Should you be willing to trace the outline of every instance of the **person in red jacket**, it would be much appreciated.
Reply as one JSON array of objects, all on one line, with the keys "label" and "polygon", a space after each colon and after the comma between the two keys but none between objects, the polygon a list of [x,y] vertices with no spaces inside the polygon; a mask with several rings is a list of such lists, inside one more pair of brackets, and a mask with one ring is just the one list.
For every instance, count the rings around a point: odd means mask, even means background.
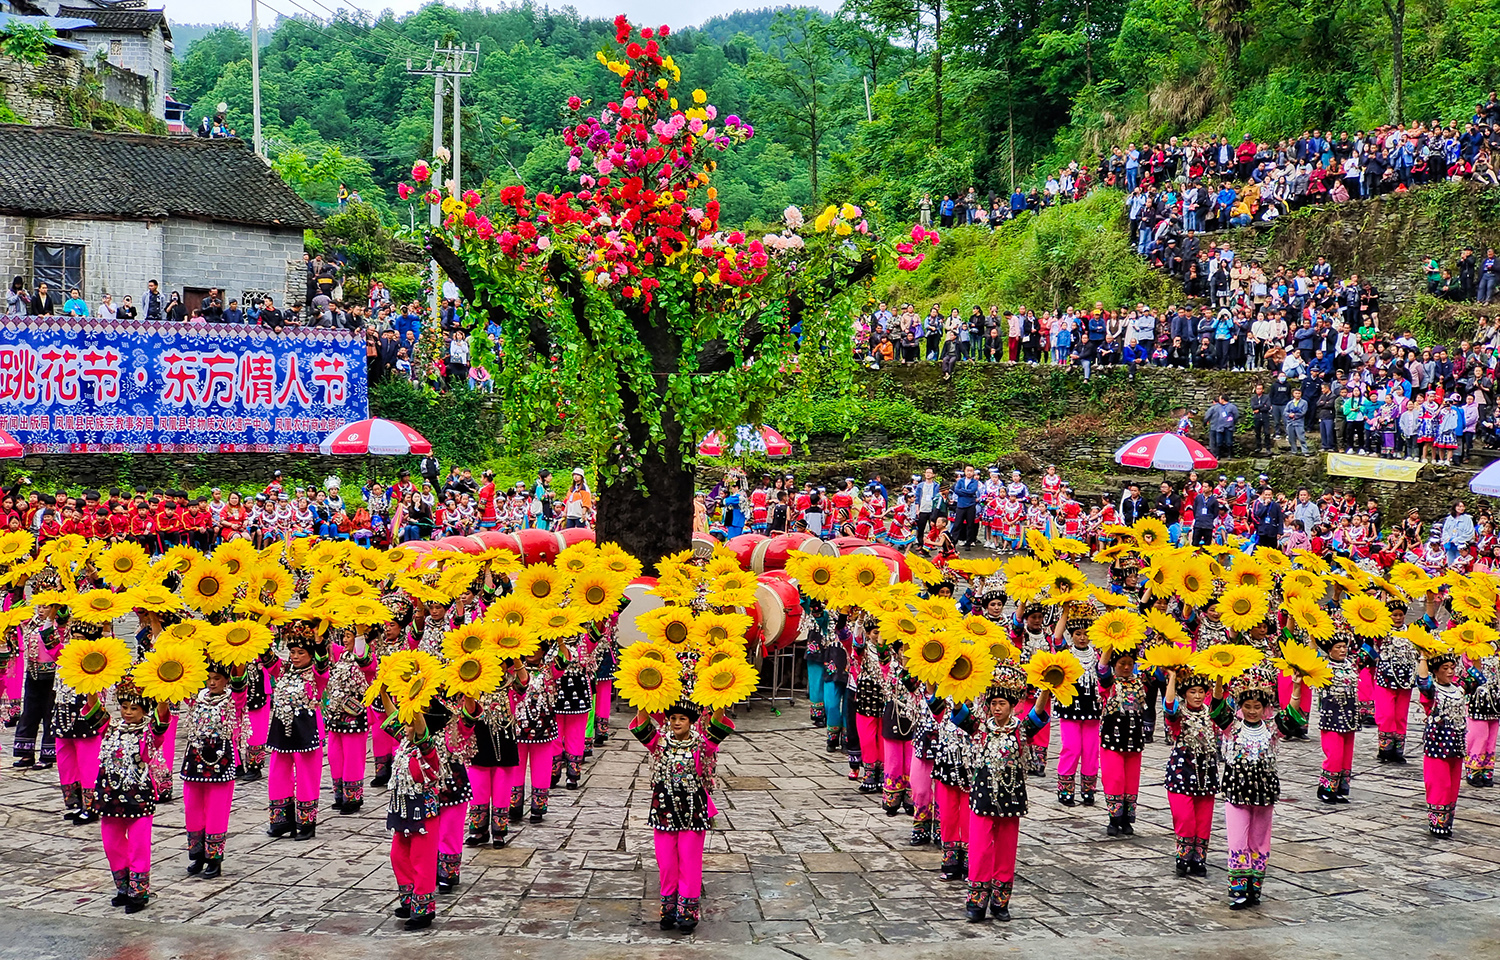
[{"label": "person in red jacket", "polygon": [[111,542],[119,542],[129,537],[131,533],[132,517],[127,511],[127,505],[122,502],[116,504],[109,518],[109,537]]},{"label": "person in red jacket", "polygon": [[50,508],[44,511],[38,533],[38,543],[44,543],[62,536],[63,532],[62,526],[58,521],[58,513]]},{"label": "person in red jacket", "polygon": [[214,545],[209,541],[208,530],[211,520],[209,512],[202,498],[195,498],[188,503],[183,513],[183,533],[184,541],[200,551],[208,552]]},{"label": "person in red jacket", "polygon": [[101,506],[96,509],[92,522],[93,528],[92,538],[107,541],[111,540],[114,535],[113,526],[113,515],[109,507]]},{"label": "person in red jacket", "polygon": [[[182,542],[181,534],[182,530],[181,514],[177,504],[171,496],[167,496],[155,507],[154,518],[157,538],[163,549],[177,545]],[[133,533],[137,533],[133,526]]]},{"label": "person in red jacket", "polygon": [[1255,159],[1258,147],[1247,133],[1243,138],[1242,142],[1235,150],[1235,155],[1237,167],[1237,179],[1241,181],[1247,181],[1255,165]]},{"label": "person in red jacket", "polygon": [[156,520],[151,513],[149,505],[145,503],[140,503],[137,508],[135,515],[127,518],[129,522],[129,534],[137,542],[151,555],[161,554],[162,550],[160,540],[157,533]]}]

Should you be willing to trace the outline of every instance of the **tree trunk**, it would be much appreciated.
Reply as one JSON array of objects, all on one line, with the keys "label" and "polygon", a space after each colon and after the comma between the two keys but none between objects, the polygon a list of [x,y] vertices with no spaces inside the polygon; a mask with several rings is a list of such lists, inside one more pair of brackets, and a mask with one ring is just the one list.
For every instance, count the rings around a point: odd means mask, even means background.
[{"label": "tree trunk", "polygon": [[941,47],[942,37],[942,11],[941,0],[935,0],[933,7],[935,24],[934,29],[934,40],[933,63],[935,88],[934,97],[934,110],[935,118],[934,141],[935,146],[942,147],[943,125],[943,101],[942,80],[943,58]]},{"label": "tree trunk", "polygon": [[1406,0],[1383,0],[1384,9],[1391,23],[1392,37],[1392,121],[1398,125],[1404,123],[1404,24]]},{"label": "tree trunk", "polygon": [[[638,472],[625,473],[613,480],[601,484],[598,503],[597,539],[600,543],[615,542],[642,562],[648,570],[662,556],[691,547],[694,486],[694,472],[685,462],[679,441],[670,438],[659,450],[653,450],[642,457]],[[644,428],[635,417],[629,417],[626,425],[629,432]],[[637,481],[644,481],[644,491],[637,486]]]}]

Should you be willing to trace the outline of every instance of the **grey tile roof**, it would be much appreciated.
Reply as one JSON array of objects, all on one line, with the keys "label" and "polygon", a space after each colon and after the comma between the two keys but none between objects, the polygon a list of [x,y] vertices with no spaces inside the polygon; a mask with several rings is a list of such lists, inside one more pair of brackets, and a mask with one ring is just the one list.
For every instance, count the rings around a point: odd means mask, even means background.
[{"label": "grey tile roof", "polygon": [[60,6],[58,17],[71,17],[93,20],[95,28],[84,27],[75,29],[85,31],[93,29],[116,32],[147,32],[161,25],[166,29],[166,36],[170,39],[170,29],[166,27],[165,12],[160,9],[131,9]]},{"label": "grey tile roof", "polygon": [[105,133],[81,129],[0,124],[0,212],[30,216],[112,219],[154,219],[176,217],[257,225],[316,226],[320,217],[243,140],[153,136],[125,133]]}]

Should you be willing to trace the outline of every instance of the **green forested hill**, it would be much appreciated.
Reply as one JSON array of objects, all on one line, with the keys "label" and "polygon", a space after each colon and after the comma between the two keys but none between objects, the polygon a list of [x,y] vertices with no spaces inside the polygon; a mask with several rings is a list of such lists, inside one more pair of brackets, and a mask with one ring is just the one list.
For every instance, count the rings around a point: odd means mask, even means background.
[{"label": "green forested hill", "polygon": [[[1500,0],[1027,0],[850,0],[837,16],[792,8],[735,13],[675,34],[670,44],[688,82],[706,89],[712,101],[755,122],[758,134],[748,147],[724,158],[720,184],[727,222],[771,221],[788,202],[852,198],[893,217],[909,217],[922,190],[940,194],[970,185],[1006,193],[1014,181],[1029,185],[1048,164],[1091,156],[1111,142],[1215,130],[1277,140],[1313,127],[1355,131],[1400,118],[1463,121],[1500,80]],[[598,68],[593,55],[614,33],[609,23],[527,5],[494,9],[434,6],[370,22],[280,19],[265,46],[262,77],[266,128],[278,169],[311,200],[331,200],[341,178],[398,220],[407,218],[392,189],[412,158],[430,150],[432,82],[405,74],[407,57],[425,61],[434,41],[482,43],[479,74],[464,84],[464,176],[466,183],[524,181],[538,187],[562,180],[565,156],[555,135],[568,94],[609,99],[613,77]],[[221,99],[230,105],[230,123],[246,136],[250,128],[249,40],[235,29],[218,29],[191,42],[176,74],[178,97],[195,104],[194,121]],[[272,2],[272,13],[298,11]]]}]

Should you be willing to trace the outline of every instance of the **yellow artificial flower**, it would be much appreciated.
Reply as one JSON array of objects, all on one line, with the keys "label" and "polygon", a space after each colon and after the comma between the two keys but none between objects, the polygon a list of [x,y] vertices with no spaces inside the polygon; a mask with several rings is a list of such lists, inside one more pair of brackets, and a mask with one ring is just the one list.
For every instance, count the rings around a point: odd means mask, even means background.
[{"label": "yellow artificial flower", "polygon": [[753,624],[753,618],[747,615],[738,613],[706,613],[697,616],[693,623],[690,640],[702,650],[729,641],[739,643],[742,647],[745,636]]},{"label": "yellow artificial flower", "polygon": [[[969,578],[978,577],[989,577],[995,575],[1002,567],[1001,561],[996,558],[988,557],[978,558],[957,558],[950,562],[949,568]],[[1014,558],[1010,561],[1025,560],[1030,562],[1030,569],[1040,568],[1040,564],[1033,558],[1022,555]]]},{"label": "yellow artificial flower", "polygon": [[1213,577],[1207,558],[1200,556],[1195,556],[1176,569],[1177,590],[1184,604],[1196,607],[1202,607],[1212,598],[1214,587]]},{"label": "yellow artificial flower", "polygon": [[972,645],[962,645],[949,666],[947,673],[937,684],[936,691],[938,697],[951,697],[955,703],[971,701],[983,695],[989,684],[995,668],[995,663],[988,649]]},{"label": "yellow artificial flower", "polygon": [[127,594],[117,594],[105,589],[96,589],[80,594],[72,604],[71,609],[74,616],[81,621],[96,624],[109,624],[131,610]]},{"label": "yellow artificial flower", "polygon": [[1301,678],[1309,687],[1320,688],[1329,685],[1333,679],[1333,671],[1330,665],[1311,647],[1295,641],[1287,641],[1282,644],[1282,655],[1271,660],[1283,675],[1294,678]]},{"label": "yellow artificial flower", "polygon": [[929,560],[908,550],[905,555],[910,570],[913,578],[931,586],[936,586],[944,582],[945,577],[942,571]]},{"label": "yellow artificial flower", "polygon": [[996,638],[1005,638],[1005,632],[1000,626],[980,616],[970,615],[959,620],[957,629],[964,638],[974,643],[987,643]]},{"label": "yellow artificial flower", "polygon": [[380,594],[378,590],[363,578],[352,576],[340,576],[328,586],[327,592],[343,600],[369,600],[373,602],[379,602]]},{"label": "yellow artificial flower", "polygon": [[160,645],[146,654],[133,671],[134,680],[143,695],[161,702],[177,703],[192,698],[207,680],[207,665],[201,653],[194,647],[177,644]]},{"label": "yellow artificial flower", "polygon": [[1036,598],[1047,586],[1046,574],[1042,571],[1027,571],[1009,578],[1006,589],[1010,596],[1020,604],[1028,603]]},{"label": "yellow artificial flower", "polygon": [[1327,562],[1319,555],[1309,550],[1295,550],[1292,555],[1293,562],[1300,568],[1312,571],[1321,575],[1328,573],[1330,568]]},{"label": "yellow artificial flower", "polygon": [[34,535],[24,529],[0,534],[0,563],[14,563],[29,558],[36,543]]},{"label": "yellow artificial flower", "polygon": [[1217,607],[1224,625],[1238,632],[1244,632],[1265,621],[1268,611],[1268,596],[1260,588],[1253,586],[1232,586],[1225,590],[1219,600]]},{"label": "yellow artificial flower", "polygon": [[588,619],[584,611],[569,607],[541,608],[531,620],[538,639],[549,641],[576,635],[582,631]]},{"label": "yellow artificial flower", "polygon": [[1024,573],[1042,570],[1044,565],[1034,557],[1026,555],[1015,555],[1003,563],[1003,570],[1006,580],[1008,581]]},{"label": "yellow artificial flower", "polygon": [[946,678],[953,661],[960,653],[960,645],[951,641],[946,631],[938,630],[927,633],[907,646],[907,668],[911,675],[923,683],[936,684]]},{"label": "yellow artificial flower", "polygon": [[199,650],[204,648],[214,627],[206,621],[197,619],[184,619],[168,626],[162,631],[158,638],[159,643],[173,643],[188,644]]},{"label": "yellow artificial flower", "polygon": [[680,700],[682,693],[682,685],[679,673],[674,664],[664,664],[648,657],[641,657],[622,662],[615,674],[617,692],[628,704],[648,713],[662,713]]},{"label": "yellow artificial flower", "polygon": [[1107,610],[1088,627],[1088,637],[1095,647],[1107,654],[1136,649],[1146,637],[1146,623],[1140,615],[1123,609]]},{"label": "yellow artificial flower", "polygon": [[389,549],[384,552],[385,557],[397,573],[405,572],[418,556],[411,548],[398,546]]},{"label": "yellow artificial flower", "polygon": [[568,576],[562,571],[544,564],[533,564],[517,576],[515,583],[515,592],[526,596],[539,603],[558,606],[568,585]]},{"label": "yellow artificial flower", "polygon": [[394,574],[396,567],[387,556],[380,551],[369,548],[353,548],[346,560],[346,564],[353,574],[373,583],[380,583]]},{"label": "yellow artificial flower", "polygon": [[192,565],[188,571],[182,575],[181,595],[189,606],[205,614],[215,613],[230,605],[234,600],[235,586],[228,572],[223,565],[206,558],[200,562]]},{"label": "yellow artificial flower", "polygon": [[714,555],[701,569],[705,579],[712,579],[723,575],[744,572],[736,556],[730,555]]},{"label": "yellow artificial flower", "polygon": [[1190,646],[1192,641],[1181,623],[1164,612],[1152,607],[1145,612],[1144,617],[1147,627],[1154,631],[1160,638],[1171,644]]},{"label": "yellow artificial flower", "polygon": [[1142,517],[1132,527],[1136,539],[1143,551],[1150,551],[1170,546],[1170,535],[1167,527],[1162,521],[1153,517]]},{"label": "yellow artificial flower", "polygon": [[122,596],[129,606],[152,612],[164,612],[180,610],[182,606],[181,599],[161,584],[151,583],[143,583],[126,591]]},{"label": "yellow artificial flower", "polygon": [[1236,557],[1232,567],[1228,569],[1224,577],[1226,584],[1230,587],[1251,587],[1262,591],[1270,589],[1274,583],[1274,578],[1266,568],[1244,554]]},{"label": "yellow artificial flower", "polygon": [[248,574],[248,568],[259,565],[259,557],[256,550],[248,541],[236,539],[226,542],[217,547],[212,554],[214,560],[223,564],[232,576],[242,576]]},{"label": "yellow artificial flower", "polygon": [[526,595],[514,592],[498,598],[490,604],[486,611],[484,619],[489,622],[525,629],[534,629],[541,617],[543,608]]},{"label": "yellow artificial flower", "polygon": [[1390,633],[1393,625],[1393,619],[1385,604],[1375,598],[1365,594],[1353,594],[1343,600],[1340,608],[1351,630],[1358,636],[1369,639],[1384,637]]},{"label": "yellow artificial flower", "polygon": [[177,545],[167,549],[157,561],[154,567],[163,571],[183,575],[196,563],[205,559],[201,553],[186,545]]},{"label": "yellow artificial flower", "polygon": [[599,547],[598,556],[602,565],[612,573],[620,577],[627,583],[634,580],[642,575],[643,566],[639,560],[625,551],[617,543],[605,543]]},{"label": "yellow artificial flower", "polygon": [[925,636],[928,628],[924,620],[917,614],[908,610],[899,610],[879,618],[879,627],[883,638],[887,643],[899,641],[909,646]]},{"label": "yellow artificial flower", "polygon": [[[465,560],[450,562],[445,565],[437,579],[436,588],[449,596],[456,598],[469,591],[470,587],[480,577],[481,565]],[[379,592],[363,581],[352,578],[346,578],[359,583],[366,589],[372,591],[378,600]]]},{"label": "yellow artificial flower", "polygon": [[291,574],[278,564],[258,566],[247,578],[245,596],[257,598],[266,603],[278,606],[285,605],[295,593],[295,581]]},{"label": "yellow artificial flower", "polygon": [[617,610],[624,595],[625,582],[616,575],[601,568],[590,568],[573,580],[569,594],[569,607],[583,612],[587,619],[595,621],[604,619]]},{"label": "yellow artificial flower", "polygon": [[146,576],[150,565],[149,557],[141,546],[131,541],[122,541],[106,548],[99,558],[98,569],[101,578],[112,587],[123,588],[135,586]]},{"label": "yellow artificial flower", "polygon": [[1078,556],[1089,554],[1088,544],[1070,537],[1062,537],[1052,541],[1053,549],[1058,553]]},{"label": "yellow artificial flower", "polygon": [[1474,661],[1494,654],[1496,643],[1500,641],[1500,632],[1487,624],[1476,621],[1467,621],[1449,628],[1442,633],[1442,639],[1456,652]]},{"label": "yellow artificial flower", "polygon": [[490,648],[464,652],[453,658],[445,673],[444,685],[453,694],[477,699],[495,690],[504,678],[504,669],[500,657]]},{"label": "yellow artificial flower", "polygon": [[1329,614],[1314,601],[1299,597],[1295,597],[1287,600],[1283,605],[1283,610],[1288,614],[1295,625],[1315,641],[1325,641],[1336,632],[1336,625]]},{"label": "yellow artificial flower", "polygon": [[1065,563],[1057,562],[1048,565],[1042,573],[1050,596],[1055,599],[1082,589],[1087,586],[1086,576],[1078,569]]},{"label": "yellow artificial flower", "polygon": [[683,607],[662,607],[639,616],[636,621],[637,628],[641,630],[647,638],[655,642],[662,642],[677,648],[691,639],[695,624],[695,617],[691,610]]},{"label": "yellow artificial flower", "polygon": [[1028,683],[1040,690],[1048,690],[1060,706],[1066,707],[1072,703],[1077,693],[1076,682],[1083,674],[1083,666],[1076,656],[1066,651],[1053,652],[1040,650],[1032,654],[1025,666]]},{"label": "yellow artificial flower", "polygon": [[1027,528],[1024,532],[1024,537],[1026,546],[1039,562],[1050,565],[1056,561],[1056,554],[1050,541],[1039,531]]},{"label": "yellow artificial flower", "polygon": [[747,661],[730,657],[704,664],[700,662],[691,696],[694,702],[709,710],[725,709],[746,699],[755,691],[758,685],[758,673]]},{"label": "yellow artificial flower", "polygon": [[1288,598],[1301,598],[1315,603],[1321,601],[1327,591],[1327,581],[1311,571],[1294,569],[1284,574],[1281,585],[1284,596]]},{"label": "yellow artificial flower", "polygon": [[1264,660],[1264,654],[1253,647],[1244,644],[1218,643],[1199,651],[1190,658],[1189,663],[1194,672],[1218,681],[1227,682],[1236,678]]},{"label": "yellow artificial flower", "polygon": [[65,644],[57,659],[58,679],[83,696],[101,694],[125,676],[131,666],[131,655],[123,640],[112,637],[95,639],[72,639]]},{"label": "yellow artificial flower", "polygon": [[1173,671],[1188,665],[1193,653],[1191,647],[1173,642],[1156,645],[1147,649],[1141,659],[1140,664],[1143,669]]},{"label": "yellow artificial flower", "polygon": [[541,649],[542,642],[535,632],[518,625],[501,623],[494,625],[491,641],[498,654],[504,659],[522,659],[531,656]]},{"label": "yellow artificial flower", "polygon": [[1456,588],[1450,591],[1449,598],[1450,609],[1456,616],[1471,620],[1482,621],[1494,620],[1495,612],[1494,601],[1470,589]]},{"label": "yellow artificial flower", "polygon": [[210,628],[205,649],[209,658],[216,662],[231,666],[249,665],[270,648],[275,638],[273,632],[265,625],[252,621],[233,621]]},{"label": "yellow artificial flower", "polygon": [[418,714],[425,712],[444,681],[444,670],[437,658],[422,651],[407,651],[413,655],[404,665],[398,676],[388,676],[385,683],[398,707],[398,719],[403,723],[411,723]]},{"label": "yellow artificial flower", "polygon": [[313,569],[322,569],[339,565],[343,562],[348,548],[343,541],[329,539],[319,541],[308,550],[304,565]]}]

